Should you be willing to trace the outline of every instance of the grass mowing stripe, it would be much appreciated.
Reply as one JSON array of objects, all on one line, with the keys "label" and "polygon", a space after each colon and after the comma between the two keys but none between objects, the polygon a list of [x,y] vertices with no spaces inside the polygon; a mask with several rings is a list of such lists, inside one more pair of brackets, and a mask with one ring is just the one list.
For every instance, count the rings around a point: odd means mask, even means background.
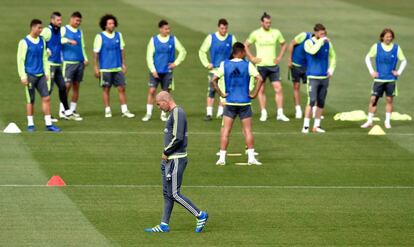
[{"label": "grass mowing stripe", "polygon": [[[2,186],[0,192],[1,203],[0,208],[0,246],[85,246],[85,244],[92,246],[111,246],[107,239],[100,233],[94,227],[65,193],[58,189],[53,188],[39,192],[34,190],[33,186],[29,186],[26,191],[16,190],[17,186]],[[33,158],[30,151],[24,143],[21,136],[15,135],[8,135],[0,138],[0,157],[14,161],[12,162],[2,162],[0,166],[0,181],[12,183],[22,182],[29,183],[38,183],[42,182],[46,183],[47,179],[45,175],[40,169],[39,164]],[[0,119],[0,126],[3,125]]]}]

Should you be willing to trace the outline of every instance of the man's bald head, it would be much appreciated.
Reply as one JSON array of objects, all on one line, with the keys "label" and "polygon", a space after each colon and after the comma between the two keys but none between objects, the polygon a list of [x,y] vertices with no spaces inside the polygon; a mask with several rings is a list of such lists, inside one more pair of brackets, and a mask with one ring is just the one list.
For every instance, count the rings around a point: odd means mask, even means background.
[{"label": "man's bald head", "polygon": [[159,108],[164,111],[170,111],[176,105],[170,93],[169,93],[165,91],[160,91],[156,96],[156,103]]},{"label": "man's bald head", "polygon": [[169,93],[165,91],[163,91],[159,92],[156,96],[156,100],[159,101],[164,101],[169,102],[173,100],[173,99],[170,93]]}]

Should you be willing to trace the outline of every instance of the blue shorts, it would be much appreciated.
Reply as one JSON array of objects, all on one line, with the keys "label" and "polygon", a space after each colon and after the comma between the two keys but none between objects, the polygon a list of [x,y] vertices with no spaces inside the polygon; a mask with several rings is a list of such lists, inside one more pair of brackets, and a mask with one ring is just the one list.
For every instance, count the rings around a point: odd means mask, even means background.
[{"label": "blue shorts", "polygon": [[123,72],[121,71],[117,71],[119,72],[101,72],[101,80],[100,85],[103,87],[109,87],[113,86],[117,87],[120,86],[124,86],[126,85],[125,76]]},{"label": "blue shorts", "polygon": [[64,76],[66,84],[67,83],[71,83],[76,82],[80,83],[83,79],[85,66],[83,62],[80,62],[78,63],[73,64],[69,63],[64,63],[63,68]]},{"label": "blue shorts", "polygon": [[167,90],[171,89],[173,79],[173,75],[172,72],[168,72],[170,73],[160,73],[158,74],[159,78],[154,78],[151,72],[150,75],[149,87],[157,88],[159,83],[161,85],[161,89],[164,91],[169,91]]},{"label": "blue shorts", "polygon": [[49,86],[45,76],[40,76],[28,75],[28,80],[29,84],[25,87],[26,91],[26,103],[29,104],[33,104],[35,101],[35,91],[37,90],[41,97],[45,97],[49,96]]},{"label": "blue shorts", "polygon": [[302,80],[302,83],[306,84],[307,83],[306,68],[307,67],[299,66],[301,67],[293,65],[291,69],[291,78],[293,83],[300,83]]},{"label": "blue shorts", "polygon": [[246,118],[252,117],[252,114],[251,105],[225,105],[223,115],[231,118],[234,119],[238,116],[242,120]]}]

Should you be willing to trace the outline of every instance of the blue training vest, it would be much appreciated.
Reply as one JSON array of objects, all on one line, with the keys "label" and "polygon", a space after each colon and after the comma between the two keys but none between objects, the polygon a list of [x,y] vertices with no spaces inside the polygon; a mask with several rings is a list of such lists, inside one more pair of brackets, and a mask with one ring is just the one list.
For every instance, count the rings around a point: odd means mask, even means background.
[{"label": "blue training vest", "polygon": [[52,53],[48,60],[49,61],[53,63],[60,64],[62,63],[62,57],[61,50],[62,52],[61,35],[60,30],[56,32],[57,31],[54,31],[52,26],[50,24],[48,27],[51,31],[51,35],[50,40],[46,42],[46,46],[51,52]]},{"label": "blue training vest", "polygon": [[292,62],[299,65],[304,66],[308,65],[307,64],[306,57],[306,53],[304,47],[305,41],[311,38],[312,37],[312,33],[310,32],[306,32],[306,37],[304,41],[299,44],[298,44],[295,46],[294,46],[292,54]]},{"label": "blue training vest", "polygon": [[115,32],[114,38],[109,38],[102,32],[101,31],[102,44],[101,49],[99,53],[99,58],[100,68],[103,69],[109,69],[120,68],[122,65],[121,47],[121,43],[120,34],[117,32]]},{"label": "blue training vest", "polygon": [[388,52],[383,49],[380,41],[377,44],[376,66],[376,67],[378,74],[378,79],[383,80],[397,80],[397,77],[392,74],[392,71],[395,70],[398,62],[398,45],[394,44],[392,49]]},{"label": "blue training vest", "polygon": [[233,35],[229,34],[226,39],[222,41],[218,39],[214,32],[213,34],[212,32],[211,37],[210,58],[214,68],[218,68],[219,67],[221,62],[230,58],[231,53],[232,49],[232,45]]},{"label": "blue training vest", "polygon": [[64,61],[72,61],[83,62],[84,60],[81,41],[82,40],[81,35],[82,35],[80,29],[77,29],[77,32],[72,32],[66,25],[65,28],[65,33],[64,37],[73,40],[75,40],[77,43],[76,47],[68,43],[62,45],[62,49],[63,57]]},{"label": "blue training vest", "polygon": [[249,62],[244,60],[242,61],[238,61],[224,60],[224,76],[225,90],[228,95],[226,99],[226,103],[250,103],[251,101],[249,94],[249,85],[250,81],[249,68]]},{"label": "blue training vest", "polygon": [[[309,76],[327,76],[328,74],[327,72],[329,64],[329,51],[330,47],[329,42],[324,42],[324,44],[316,54],[312,55],[311,55],[307,53],[307,68],[306,75]],[[312,43],[316,43],[311,39],[310,39]]]},{"label": "blue training vest", "polygon": [[28,47],[27,50],[25,61],[25,72],[30,75],[44,74],[43,56],[44,48],[45,50],[43,38],[39,36],[39,40],[38,44],[36,44],[31,41],[26,37],[24,40],[25,40]]},{"label": "blue training vest", "polygon": [[154,63],[157,73],[167,73],[172,71],[168,68],[169,64],[174,62],[175,60],[175,39],[173,35],[170,35],[169,40],[165,43],[161,42],[158,38],[156,34],[154,37],[153,35],[153,40],[155,51],[153,57]]}]

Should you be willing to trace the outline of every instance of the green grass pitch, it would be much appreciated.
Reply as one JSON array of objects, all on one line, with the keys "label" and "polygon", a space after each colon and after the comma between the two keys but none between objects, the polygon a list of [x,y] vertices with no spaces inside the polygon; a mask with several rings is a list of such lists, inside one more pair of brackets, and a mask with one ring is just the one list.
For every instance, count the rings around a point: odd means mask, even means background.
[{"label": "green grass pitch", "polygon": [[[158,1],[130,0],[76,1],[29,0],[1,1],[2,21],[0,44],[1,55],[0,130],[13,121],[23,128],[26,124],[23,89],[19,81],[16,66],[17,42],[28,33],[28,24],[32,18],[39,18],[48,24],[48,15],[55,10],[61,10],[65,24],[71,11],[80,10],[84,16],[82,26],[85,36],[89,59],[92,60],[92,45],[95,34],[99,32],[98,21],[101,15],[110,12],[117,16],[127,45],[127,93],[130,110],[138,116],[134,119],[121,119],[117,95],[112,93],[113,118],[105,120],[100,88],[89,65],[80,93],[79,112],[85,117],[83,122],[60,121],[57,125],[64,130],[58,134],[44,132],[38,96],[35,116],[38,132],[15,135],[0,134],[0,246],[317,246],[413,246],[414,240],[414,122],[394,122],[386,136],[368,136],[366,131],[359,128],[359,123],[332,121],[334,113],[367,108],[371,81],[363,59],[384,26],[396,31],[396,41],[403,48],[409,64],[399,83],[399,95],[395,101],[395,111],[413,115],[414,70],[411,65],[414,61],[413,31],[414,21],[412,4],[410,0],[388,1],[321,0],[317,1],[249,1],[245,0],[183,1],[162,0]],[[328,132],[324,135],[301,135],[302,121],[296,120],[286,123],[276,122],[272,90],[267,83],[268,109],[271,119],[264,123],[258,121],[258,113],[254,116],[255,147],[264,166],[259,167],[235,166],[236,162],[245,162],[246,156],[228,158],[228,165],[224,167],[215,166],[219,140],[220,121],[204,122],[207,72],[198,60],[198,50],[205,36],[216,29],[216,21],[223,16],[230,21],[230,31],[243,42],[250,32],[259,26],[259,18],[264,10],[272,15],[273,27],[280,29],[288,42],[299,32],[309,31],[317,21],[325,24],[337,53],[337,68],[329,89],[324,125]],[[188,50],[186,61],[175,70],[176,90],[173,95],[187,113],[189,125],[189,161],[182,189],[200,208],[209,211],[210,217],[204,233],[194,234],[195,219],[179,206],[175,207],[170,224],[171,232],[167,234],[145,234],[143,229],[159,223],[162,211],[162,195],[159,166],[162,147],[162,124],[156,109],[153,121],[146,123],[139,121],[145,111],[148,74],[145,62],[146,45],[150,37],[158,31],[157,22],[162,18],[169,19],[173,32]],[[292,86],[287,80],[286,55],[281,67],[285,98],[285,113],[293,119]],[[229,152],[236,153],[244,152],[240,125],[236,124],[230,141]],[[42,186],[56,173],[69,185],[63,188],[53,188]],[[380,100],[378,117],[384,120],[384,101]],[[56,115],[58,97],[56,90],[53,95],[53,108]],[[252,107],[256,114],[259,108],[256,101]],[[305,86],[301,93],[305,103]]]}]

